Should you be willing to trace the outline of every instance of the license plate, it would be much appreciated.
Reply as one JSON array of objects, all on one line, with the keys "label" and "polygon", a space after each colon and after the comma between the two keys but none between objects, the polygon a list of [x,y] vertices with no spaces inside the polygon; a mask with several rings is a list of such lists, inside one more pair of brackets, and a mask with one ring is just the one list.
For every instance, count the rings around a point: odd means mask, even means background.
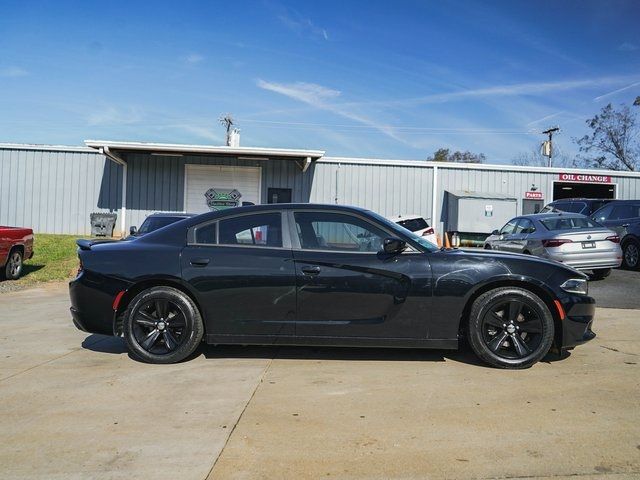
[{"label": "license plate", "polygon": [[596,246],[595,242],[591,241],[593,242],[582,242],[582,248],[584,249],[591,248],[595,248]]}]

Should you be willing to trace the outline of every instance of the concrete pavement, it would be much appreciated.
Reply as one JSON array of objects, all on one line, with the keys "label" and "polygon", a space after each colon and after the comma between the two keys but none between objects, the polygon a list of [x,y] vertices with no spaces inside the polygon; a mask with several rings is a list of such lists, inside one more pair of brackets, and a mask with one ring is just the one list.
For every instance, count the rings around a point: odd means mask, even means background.
[{"label": "concrete pavement", "polygon": [[340,349],[334,348],[206,347],[196,359],[179,365],[151,366],[129,359],[120,340],[83,334],[71,325],[65,285],[56,285],[0,295],[0,478],[179,478],[183,479],[271,478],[604,478],[640,478],[640,313],[635,310],[599,309],[595,327],[598,337],[563,360],[553,356],[526,371],[493,370],[478,364],[472,354],[441,351]]}]

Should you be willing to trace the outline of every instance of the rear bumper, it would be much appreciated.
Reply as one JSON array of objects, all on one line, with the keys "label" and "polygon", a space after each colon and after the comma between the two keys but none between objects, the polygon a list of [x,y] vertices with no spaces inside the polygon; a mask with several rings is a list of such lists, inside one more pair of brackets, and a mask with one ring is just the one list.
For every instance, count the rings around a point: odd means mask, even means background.
[{"label": "rear bumper", "polygon": [[548,258],[564,264],[573,268],[580,270],[605,269],[610,268],[618,268],[622,262],[622,252],[592,252],[564,253],[560,254],[551,252],[547,249]]},{"label": "rear bumper", "polygon": [[113,335],[113,318],[114,313],[112,307],[113,300],[115,296],[98,288],[99,284],[86,277],[84,271],[80,276],[69,283],[69,288],[71,304],[70,311],[74,325],[79,329],[88,333],[94,333],[108,335]]},{"label": "rear bumper", "polygon": [[592,297],[575,295],[561,301],[567,317],[562,321],[562,349],[568,349],[584,343],[596,337],[592,329],[595,313],[596,305],[595,301]]}]

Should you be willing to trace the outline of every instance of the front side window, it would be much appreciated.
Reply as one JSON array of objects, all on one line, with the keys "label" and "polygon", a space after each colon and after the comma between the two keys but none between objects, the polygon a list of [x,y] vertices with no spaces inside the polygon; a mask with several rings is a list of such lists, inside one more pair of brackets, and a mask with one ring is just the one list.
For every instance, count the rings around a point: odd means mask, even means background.
[{"label": "front side window", "polygon": [[514,219],[510,221],[500,230],[500,235],[508,235],[514,233],[518,219]]},{"label": "front side window", "polygon": [[223,245],[248,245],[266,247],[282,247],[282,226],[280,213],[263,213],[252,215],[246,215],[220,220],[218,234],[219,235],[218,244]]},{"label": "front side window", "polygon": [[613,209],[613,205],[608,205],[597,211],[594,215],[597,221],[601,221],[599,222],[605,221],[610,219],[611,213]]},{"label": "front side window", "polygon": [[358,217],[339,213],[321,212],[295,212],[295,218],[296,228],[301,247],[304,249],[355,252],[372,252],[376,253],[382,250],[383,241],[388,235],[381,229]]}]

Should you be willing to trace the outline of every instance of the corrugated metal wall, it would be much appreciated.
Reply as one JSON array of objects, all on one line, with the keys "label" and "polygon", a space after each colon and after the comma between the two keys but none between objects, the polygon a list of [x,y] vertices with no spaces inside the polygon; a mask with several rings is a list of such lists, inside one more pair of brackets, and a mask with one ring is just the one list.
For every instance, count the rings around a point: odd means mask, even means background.
[{"label": "corrugated metal wall", "polygon": [[[191,156],[177,157],[142,154],[128,154],[127,227],[140,224],[148,214],[159,211],[184,211],[184,164],[211,164],[235,166],[258,166],[262,168],[261,202],[266,203],[268,188],[292,188],[292,201],[356,205],[376,211],[386,216],[413,213],[432,218],[433,166],[416,164],[326,158],[312,164],[304,174],[294,160],[273,158],[262,161],[210,156]],[[122,168],[98,153],[79,148],[15,148],[0,146],[0,224],[29,226],[42,233],[62,233],[86,235],[90,233],[89,214],[95,211],[113,211],[120,215]],[[543,195],[546,203],[552,199],[554,181],[558,180],[559,172],[517,171],[502,169],[470,169],[438,165],[436,198],[436,226],[441,229],[443,196],[447,190],[468,190],[477,192],[506,194],[518,199],[518,215],[522,210],[522,199],[533,183]],[[640,176],[612,176],[612,182],[617,184],[617,196],[621,199],[640,198]]]},{"label": "corrugated metal wall", "polygon": [[128,163],[127,202],[127,228],[132,225],[139,226],[150,213],[161,211],[183,211],[184,207],[185,164],[208,164],[234,166],[259,166],[262,170],[261,202],[266,204],[268,188],[292,188],[292,202],[308,202],[315,168],[312,165],[304,175],[294,160],[272,158],[263,161],[251,160],[240,160],[236,158],[211,156],[189,156],[177,157],[142,154],[129,154],[125,157]]},{"label": "corrugated metal wall", "polygon": [[431,218],[433,169],[426,167],[403,166],[325,161],[319,161],[316,165],[311,191],[310,202],[352,205],[370,209],[387,217],[401,214],[419,214],[426,218]]},{"label": "corrugated metal wall", "polygon": [[37,233],[62,233],[88,235],[90,231],[89,216],[91,212],[101,212],[115,211],[119,213],[121,195],[122,175],[121,168],[98,153],[79,149],[73,151],[0,148],[0,225],[7,225],[31,227]]}]

